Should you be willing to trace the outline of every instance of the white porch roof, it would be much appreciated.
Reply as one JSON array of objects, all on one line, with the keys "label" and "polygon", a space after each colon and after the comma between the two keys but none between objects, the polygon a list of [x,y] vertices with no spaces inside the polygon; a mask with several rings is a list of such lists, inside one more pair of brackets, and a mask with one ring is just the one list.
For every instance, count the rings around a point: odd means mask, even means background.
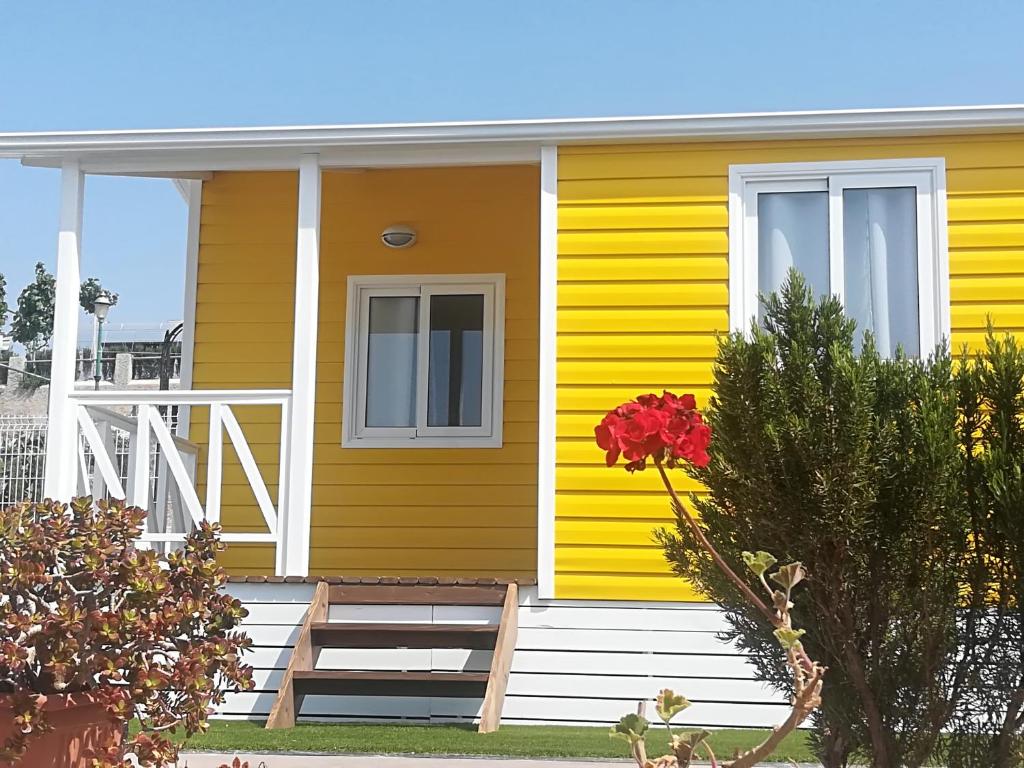
[{"label": "white porch roof", "polygon": [[218,128],[18,133],[0,133],[0,157],[19,159],[25,165],[59,167],[65,159],[78,159],[82,172],[196,178],[215,170],[296,169],[303,154],[319,153],[321,167],[361,167],[452,164],[538,162],[540,146],[616,142],[775,139],[1024,131],[1024,105],[975,106],[746,113],[494,121]]}]

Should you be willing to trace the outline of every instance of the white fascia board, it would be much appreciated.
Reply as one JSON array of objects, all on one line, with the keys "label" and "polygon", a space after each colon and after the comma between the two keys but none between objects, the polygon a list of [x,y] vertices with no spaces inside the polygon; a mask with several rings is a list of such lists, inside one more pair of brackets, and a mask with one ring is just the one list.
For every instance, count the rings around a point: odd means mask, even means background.
[{"label": "white fascia board", "polygon": [[[491,145],[517,145],[522,151],[531,150],[535,161],[541,145],[633,141],[835,137],[1024,130],[1024,105],[997,106],[945,107],[658,116],[431,123],[373,124],[247,128],[202,128],[153,130],[26,133],[0,133],[0,157],[12,157],[39,164],[51,158],[79,157],[84,168],[117,158],[135,163],[179,163],[182,170],[188,168],[187,158],[203,152],[232,152],[236,168],[255,162],[252,167],[297,167],[301,153],[319,152],[328,166],[331,149],[363,149],[384,157],[401,146],[421,151],[423,156],[407,158],[407,164],[427,164],[440,145],[463,148]],[[357,159],[341,156],[337,164],[346,165]],[[268,161],[288,165],[267,166]]]}]

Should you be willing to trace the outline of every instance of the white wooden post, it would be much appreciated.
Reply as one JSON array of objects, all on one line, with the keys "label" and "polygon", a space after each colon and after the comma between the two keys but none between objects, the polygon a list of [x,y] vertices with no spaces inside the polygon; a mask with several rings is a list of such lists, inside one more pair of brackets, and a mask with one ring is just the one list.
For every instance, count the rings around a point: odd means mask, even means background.
[{"label": "white wooden post", "polygon": [[308,576],[313,460],[313,437],[316,381],[318,304],[319,298],[319,254],[321,175],[318,154],[303,154],[299,164],[295,303],[291,417],[288,433],[288,475],[286,503],[283,510],[278,510],[280,531],[276,568],[280,575]]},{"label": "white wooden post", "polygon": [[[136,421],[137,425],[136,431],[132,438],[131,463],[128,469],[131,485],[128,502],[147,511],[147,523],[146,530],[150,532],[159,532],[160,528],[153,522],[154,514],[152,507],[150,476],[151,445],[150,438],[150,419],[154,417],[154,406],[140,403],[137,407]],[[160,418],[157,413],[154,418]]]},{"label": "white wooden post", "polygon": [[74,390],[79,306],[81,237],[84,176],[77,160],[65,160],[62,165],[60,217],[57,256],[54,321],[48,415],[48,424],[43,493],[44,497],[66,502],[71,500],[76,488],[78,430],[75,404],[69,399]]},{"label": "white wooden post", "polygon": [[217,402],[212,402],[209,409],[209,429],[207,471],[206,519],[212,524],[220,522],[221,499],[223,468],[223,422],[221,414],[222,404]]}]

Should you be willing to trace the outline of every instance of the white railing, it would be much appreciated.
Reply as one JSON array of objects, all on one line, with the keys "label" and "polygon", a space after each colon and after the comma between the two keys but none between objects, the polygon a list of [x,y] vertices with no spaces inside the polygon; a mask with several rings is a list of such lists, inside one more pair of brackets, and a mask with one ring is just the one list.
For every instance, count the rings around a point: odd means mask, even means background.
[{"label": "white railing", "polygon": [[[156,544],[170,544],[183,541],[188,532],[203,520],[220,523],[224,470],[224,436],[226,432],[266,526],[264,530],[239,531],[234,529],[221,535],[225,542],[260,542],[276,544],[278,572],[282,567],[281,532],[286,515],[287,453],[291,395],[287,390],[183,390],[174,391],[115,391],[75,392],[70,399],[75,403],[81,440],[79,447],[79,488],[97,498],[122,498],[149,511],[143,540]],[[279,472],[276,500],[272,497],[234,410],[233,406],[264,406],[280,409]],[[197,444],[171,432],[164,415],[172,408],[209,407],[209,435],[206,453],[206,500],[200,500],[196,481],[201,453]],[[122,485],[113,436],[117,430],[128,434],[127,482]],[[155,473],[156,487],[150,484]]]}]

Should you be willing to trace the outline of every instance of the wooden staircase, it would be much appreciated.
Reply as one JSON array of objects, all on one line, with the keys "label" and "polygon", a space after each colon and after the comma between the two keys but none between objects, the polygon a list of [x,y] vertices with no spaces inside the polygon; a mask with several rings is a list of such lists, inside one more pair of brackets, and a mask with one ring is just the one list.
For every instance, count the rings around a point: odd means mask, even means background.
[{"label": "wooden staircase", "polygon": [[[483,697],[479,733],[498,730],[518,628],[518,584],[409,584],[398,583],[340,584],[318,582],[266,725],[268,729],[293,727],[305,695],[463,697]],[[315,666],[323,648],[392,648],[493,650],[490,672],[437,672],[318,670]],[[355,623],[328,621],[330,605],[502,606],[499,624]]]}]

